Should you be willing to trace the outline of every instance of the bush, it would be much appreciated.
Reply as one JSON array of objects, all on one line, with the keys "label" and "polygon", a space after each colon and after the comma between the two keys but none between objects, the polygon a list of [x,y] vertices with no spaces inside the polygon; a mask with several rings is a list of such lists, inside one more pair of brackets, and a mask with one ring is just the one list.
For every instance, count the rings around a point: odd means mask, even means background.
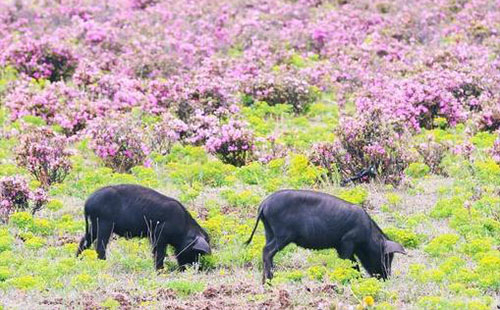
[{"label": "bush", "polygon": [[10,47],[4,55],[3,61],[15,68],[18,72],[23,73],[35,79],[47,79],[53,82],[68,78],[72,75],[77,65],[77,60],[71,51],[67,48],[53,45],[46,40],[35,40],[24,37],[18,42]]},{"label": "bush", "polygon": [[[338,140],[331,146],[327,149],[331,152],[327,155],[322,155],[323,160],[321,161],[327,169],[335,164],[341,175],[345,178],[353,176],[363,170],[373,166],[376,170],[379,178],[383,183],[399,184],[403,177],[403,171],[408,165],[410,160],[404,135],[396,132],[393,124],[385,120],[380,111],[375,111],[368,113],[361,114],[354,118],[350,117],[344,119],[336,130],[336,135]],[[326,164],[326,162],[333,160],[333,162]]]},{"label": "bush", "polygon": [[491,155],[493,160],[498,164],[500,165],[500,134],[497,139],[495,141],[492,147],[489,151]]},{"label": "bush", "polygon": [[437,174],[442,174],[442,170],[440,166],[441,162],[445,155],[445,152],[449,149],[445,145],[435,142],[433,138],[429,138],[426,142],[416,145],[416,149],[422,158],[424,163],[426,164],[432,173]]},{"label": "bush", "polygon": [[372,296],[376,298],[380,295],[382,289],[382,285],[377,279],[373,278],[362,278],[356,281],[353,281],[352,285],[351,285],[353,293],[359,298],[363,297],[364,296]]},{"label": "bush", "polygon": [[146,9],[147,7],[155,5],[158,1],[159,0],[130,0],[130,4],[133,9]]},{"label": "bush", "polygon": [[15,120],[21,118],[24,122],[31,123],[37,126],[48,124],[60,127],[66,136],[74,135],[86,127],[88,122],[99,114],[99,110],[93,105],[83,92],[66,84],[65,82],[57,82],[50,84],[42,89],[36,84],[22,84],[15,88],[6,98],[5,102],[11,113],[11,118]]},{"label": "bush", "polygon": [[72,167],[69,157],[72,154],[66,148],[67,142],[66,138],[55,134],[51,129],[43,127],[44,128],[33,128],[25,134],[20,137],[19,145],[16,150],[16,159],[19,165],[26,168],[41,184],[42,188],[47,188],[54,183],[61,183],[69,173]]},{"label": "bush", "polygon": [[135,166],[145,163],[149,150],[147,146],[144,142],[145,140],[144,133],[136,122],[129,117],[122,117],[119,119],[102,119],[97,121],[90,126],[89,131],[91,138],[89,146],[103,162],[105,166],[110,168],[117,172],[123,173],[128,172]]},{"label": "bush", "polygon": [[29,189],[27,182],[21,176],[14,176],[12,177],[4,177],[0,179],[0,218],[6,220],[13,211],[20,210],[30,209],[34,212],[40,209],[47,201],[47,197],[46,193],[43,189],[39,188],[33,191]]},{"label": "bush", "polygon": [[167,283],[167,287],[172,289],[182,296],[188,296],[192,294],[202,292],[205,288],[205,284],[201,282],[197,282],[181,280],[175,280]]},{"label": "bush", "polygon": [[455,234],[443,234],[433,239],[427,246],[423,249],[428,253],[433,256],[439,256],[451,252],[458,241],[459,240],[459,236]]},{"label": "bush", "polygon": [[215,154],[225,163],[235,165],[233,166],[243,166],[252,155],[254,148],[253,135],[251,131],[246,128],[246,124],[234,120],[230,120],[229,123],[221,126],[214,135],[208,138],[205,145],[208,152]]},{"label": "bush", "polygon": [[318,97],[318,91],[304,80],[299,77],[294,76],[290,74],[278,74],[276,75],[272,75],[262,76],[245,87],[243,91],[249,100],[245,100],[248,102],[253,103],[254,100],[267,102],[271,106],[279,104],[287,104],[292,106],[295,113],[299,113],[306,112],[308,108]]},{"label": "bush", "polygon": [[169,113],[164,113],[161,118],[160,122],[156,123],[149,134],[150,138],[149,137],[151,148],[151,150],[155,151],[162,155],[165,155],[169,153],[174,143],[180,141],[186,134],[188,130],[188,126],[184,122],[179,119],[177,119]]},{"label": "bush", "polygon": [[429,166],[424,163],[411,163],[405,170],[405,174],[410,177],[417,178],[421,178],[428,174],[429,173],[431,169],[430,170]]},{"label": "bush", "polygon": [[398,242],[404,246],[406,248],[417,248],[420,243],[420,239],[418,235],[412,231],[410,230],[404,229],[400,229],[393,227],[388,227],[384,229],[384,233],[391,239]]}]

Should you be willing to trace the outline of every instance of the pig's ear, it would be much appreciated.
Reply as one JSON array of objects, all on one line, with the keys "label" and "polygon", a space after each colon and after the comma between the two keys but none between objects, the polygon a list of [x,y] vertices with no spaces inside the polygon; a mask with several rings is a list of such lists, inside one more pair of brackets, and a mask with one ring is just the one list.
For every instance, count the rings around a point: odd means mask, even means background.
[{"label": "pig's ear", "polygon": [[390,240],[385,240],[385,245],[384,250],[386,254],[395,253],[407,254],[407,253],[401,244],[398,243]]},{"label": "pig's ear", "polygon": [[193,249],[199,251],[203,252],[207,254],[211,254],[211,250],[209,245],[204,238],[200,237],[199,236],[193,246]]}]

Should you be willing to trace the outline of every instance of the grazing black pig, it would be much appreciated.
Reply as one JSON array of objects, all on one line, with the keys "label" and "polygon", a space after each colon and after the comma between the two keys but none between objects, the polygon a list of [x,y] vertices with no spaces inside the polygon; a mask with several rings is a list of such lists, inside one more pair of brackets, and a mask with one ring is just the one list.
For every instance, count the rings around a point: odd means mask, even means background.
[{"label": "grazing black pig", "polygon": [[258,225],[260,218],[265,226],[266,244],[263,249],[263,264],[264,268],[263,283],[266,279],[272,279],[273,259],[274,255],[288,244],[293,243],[304,248],[317,249],[336,248],[340,258],[352,260],[357,268],[356,256],[370,275],[385,279],[390,275],[394,253],[406,253],[404,249],[400,244],[390,240],[362,208],[330,195],[324,193],[301,190],[283,190],[272,194],[263,201],[260,205],[256,224],[249,239],[246,244],[250,243]]},{"label": "grazing black pig", "polygon": [[102,188],[93,193],[87,200],[84,208],[86,227],[85,235],[81,240],[77,252],[77,256],[97,239],[96,250],[100,259],[105,259],[106,255],[105,251],[110,238],[113,233],[127,238],[138,237],[149,237],[152,247],[156,269],[162,269],[167,245],[172,245],[175,249],[175,253],[178,263],[181,267],[196,262],[202,254],[210,254],[209,238],[207,234],[191,216],[179,201],[163,195],[151,189],[136,185],[117,185]]}]

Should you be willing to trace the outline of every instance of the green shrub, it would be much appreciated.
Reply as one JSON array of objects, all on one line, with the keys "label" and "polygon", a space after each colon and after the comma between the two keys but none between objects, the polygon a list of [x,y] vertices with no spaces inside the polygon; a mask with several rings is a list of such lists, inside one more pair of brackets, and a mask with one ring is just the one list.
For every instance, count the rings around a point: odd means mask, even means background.
[{"label": "green shrub", "polygon": [[264,167],[261,163],[257,162],[253,162],[236,170],[236,174],[237,178],[247,184],[254,185],[259,184],[268,177],[268,176]]},{"label": "green shrub", "polygon": [[40,237],[35,236],[31,236],[33,237],[27,239],[24,244],[25,244],[26,248],[34,250],[38,249],[42,247],[46,244],[46,240]]},{"label": "green shrub", "polygon": [[81,289],[89,289],[93,287],[96,283],[95,281],[95,277],[92,276],[87,273],[82,273],[75,275],[71,280],[71,285],[76,288]]},{"label": "green shrub", "polygon": [[110,297],[109,297],[101,303],[101,306],[105,309],[109,309],[113,310],[115,309],[119,309],[121,305],[120,304],[118,301]]},{"label": "green shrub", "polygon": [[451,252],[458,241],[459,240],[459,236],[455,234],[443,234],[438,236],[431,240],[424,250],[428,253],[433,256],[439,256]]},{"label": "green shrub", "polygon": [[484,288],[498,291],[500,288],[500,255],[497,251],[493,253],[488,253],[481,258],[478,264],[476,272],[479,276],[479,285]]},{"label": "green shrub", "polygon": [[205,284],[201,282],[194,281],[180,280],[174,280],[167,283],[167,287],[172,289],[182,296],[188,296],[192,294],[202,292],[205,288]]},{"label": "green shrub", "polygon": [[13,238],[10,235],[7,229],[3,228],[0,228],[0,253],[4,251],[7,251],[12,249],[13,242]]},{"label": "green shrub", "polygon": [[55,199],[53,199],[49,201],[46,207],[47,207],[47,209],[53,212],[55,212],[61,209],[62,209],[63,205],[62,201]]},{"label": "green shrub", "polygon": [[13,213],[10,217],[9,223],[14,226],[20,229],[24,230],[28,230],[33,226],[34,222],[33,216],[30,213],[22,211],[24,212],[17,212]]},{"label": "green shrub", "polygon": [[341,191],[338,193],[338,197],[349,202],[354,204],[361,205],[365,202],[368,196],[368,193],[366,189],[360,186],[357,186],[350,189],[346,189]]},{"label": "green shrub", "polygon": [[490,308],[487,301],[475,300],[459,300],[457,299],[449,300],[443,297],[435,296],[425,296],[418,299],[417,306],[422,310],[454,310],[458,309],[469,310],[489,310]]},{"label": "green shrub", "polygon": [[484,149],[485,148],[491,148],[494,144],[495,141],[498,135],[484,131],[480,132],[479,132],[469,140],[478,148]]},{"label": "green shrub", "polygon": [[400,243],[401,244],[405,247],[410,248],[417,248],[420,243],[421,238],[415,233],[413,231],[406,229],[401,229],[394,227],[386,227],[388,228],[384,228],[384,233],[391,239]]},{"label": "green shrub", "polygon": [[228,190],[224,190],[221,194],[222,197],[228,201],[231,206],[240,207],[245,207],[258,206],[261,200],[260,196],[253,194],[253,192],[249,190],[245,190],[238,193],[230,189]]},{"label": "green shrub", "polygon": [[18,277],[8,279],[6,282],[13,287],[18,288],[16,289],[26,290],[33,289],[39,287],[41,284],[40,280],[36,277],[28,275],[24,276]]},{"label": "green shrub", "polygon": [[492,240],[489,238],[472,238],[474,239],[469,240],[463,245],[462,250],[465,253],[469,255],[473,256],[479,253],[491,251],[493,245]]},{"label": "green shrub", "polygon": [[451,198],[449,198],[441,199],[437,201],[435,206],[434,207],[431,211],[430,216],[434,218],[443,218],[450,217],[455,210],[464,208],[464,199],[461,197],[455,196]]},{"label": "green shrub", "polygon": [[382,289],[382,284],[375,278],[360,278],[351,282],[351,287],[353,292],[358,298],[362,298],[364,296],[372,296],[376,298],[380,296]]},{"label": "green shrub", "polygon": [[0,282],[4,281],[8,279],[10,275],[10,273],[9,269],[5,266],[0,266]]},{"label": "green shrub", "polygon": [[399,205],[402,201],[402,197],[397,194],[393,193],[388,193],[385,195],[388,202],[391,206],[395,206]]},{"label": "green shrub", "polygon": [[475,174],[478,178],[481,183],[485,184],[500,185],[500,166],[496,162],[491,159],[487,159],[486,161],[479,161],[474,163],[474,168]]},{"label": "green shrub", "polygon": [[303,186],[309,186],[315,184],[320,178],[322,173],[322,169],[311,165],[305,155],[292,155],[287,170],[288,182],[291,186],[295,188],[299,188]]},{"label": "green shrub", "polygon": [[411,163],[405,170],[405,174],[410,177],[415,178],[421,178],[428,174],[430,171],[430,167],[424,163]]}]

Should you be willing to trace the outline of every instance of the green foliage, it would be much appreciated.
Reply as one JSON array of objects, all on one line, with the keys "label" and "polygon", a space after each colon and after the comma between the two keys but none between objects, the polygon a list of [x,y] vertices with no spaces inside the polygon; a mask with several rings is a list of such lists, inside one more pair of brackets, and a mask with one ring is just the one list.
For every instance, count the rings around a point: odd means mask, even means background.
[{"label": "green foliage", "polygon": [[402,197],[397,194],[393,193],[388,193],[385,195],[387,200],[390,205],[395,206],[399,205],[402,201]]},{"label": "green foliage", "polygon": [[436,237],[428,243],[424,250],[428,253],[433,256],[439,256],[451,252],[458,241],[459,240],[459,236],[455,234],[443,234]]},{"label": "green foliage", "polygon": [[479,132],[469,140],[476,146],[476,147],[481,149],[490,148],[494,145],[495,140],[497,139],[497,135],[489,132],[481,131],[483,132]]},{"label": "green foliage", "polygon": [[490,308],[489,303],[481,300],[459,300],[455,299],[453,300],[449,300],[443,297],[437,296],[425,296],[420,298],[417,302],[419,309],[424,310],[453,310],[457,309],[472,310],[489,310]]},{"label": "green foliage", "polygon": [[340,198],[354,204],[361,205],[365,202],[368,196],[368,193],[366,189],[360,186],[358,186],[351,188],[342,190],[337,194],[339,198]]},{"label": "green foliage", "polygon": [[486,161],[479,161],[474,163],[474,170],[475,174],[481,183],[486,184],[500,185],[500,166],[496,162],[491,159],[487,159]]},{"label": "green foliage", "polygon": [[205,288],[205,284],[201,282],[195,281],[177,280],[173,280],[169,282],[168,282],[166,286],[172,289],[182,296],[188,296],[193,294],[196,293],[202,292]]},{"label": "green foliage", "polygon": [[267,178],[266,169],[261,163],[257,162],[253,162],[245,166],[238,168],[236,172],[236,177],[246,184],[255,185],[260,183]]},{"label": "green foliage", "polygon": [[394,227],[386,227],[388,228],[384,228],[384,233],[391,239],[398,242],[407,248],[417,248],[421,241],[421,237],[412,231],[407,229],[401,229]]},{"label": "green foliage", "polygon": [[479,253],[487,252],[491,250],[493,244],[491,238],[474,238],[470,240],[469,240],[463,245],[462,250],[462,251],[468,255],[473,256],[474,256]]},{"label": "green foliage", "polygon": [[7,229],[3,228],[0,228],[0,253],[4,252],[2,251],[7,251],[12,249],[13,242],[13,238],[10,235]]},{"label": "green foliage", "polygon": [[182,191],[179,196],[180,201],[185,203],[188,202],[192,201],[198,197],[202,191],[203,190],[203,186],[201,183],[195,182],[191,184],[185,184],[181,185],[181,191]]},{"label": "green foliage", "polygon": [[377,299],[380,295],[382,291],[382,284],[375,278],[361,278],[352,282],[352,290],[355,295],[359,298],[363,297],[364,296],[372,296]]},{"label": "green foliage", "polygon": [[40,117],[32,115],[26,115],[22,117],[22,120],[26,123],[34,126],[39,127],[47,125],[45,121]]},{"label": "green foliage", "polygon": [[203,163],[196,163],[188,164],[173,162],[167,164],[166,168],[172,181],[177,184],[192,184],[196,182],[201,184],[215,187],[219,187],[225,185],[230,185],[234,180],[232,175],[236,168],[231,165],[225,164],[217,160],[214,160]]},{"label": "green foliage", "polygon": [[319,179],[322,173],[322,169],[314,166],[309,163],[307,156],[303,155],[292,155],[287,170],[288,182],[291,186],[295,188],[299,188],[305,186],[310,186],[316,183]]},{"label": "green foliage", "polygon": [[51,199],[46,206],[47,209],[53,212],[55,212],[63,208],[63,202],[59,200],[55,199]]},{"label": "green foliage", "polygon": [[478,273],[479,277],[479,285],[484,288],[495,290],[500,289],[500,254],[497,252],[488,252],[479,260],[476,272]]},{"label": "green foliage", "polygon": [[443,218],[450,217],[456,209],[457,210],[463,207],[464,203],[464,199],[462,197],[456,196],[451,197],[453,198],[447,198],[438,200],[435,205],[430,214],[431,217],[436,218]]},{"label": "green foliage", "polygon": [[405,170],[405,174],[410,177],[415,178],[421,178],[427,175],[430,171],[430,167],[424,163],[411,163]]},{"label": "green foliage", "polygon": [[18,228],[23,230],[27,230],[33,226],[34,225],[34,221],[33,217],[30,213],[26,212],[22,211],[24,212],[17,212],[13,213],[10,217],[9,223]]},{"label": "green foliage", "polygon": [[261,198],[260,196],[253,194],[253,192],[249,190],[245,190],[240,192],[236,192],[233,190],[230,189],[222,191],[221,196],[226,199],[231,206],[240,207],[247,207],[256,206],[260,204]]},{"label": "green foliage", "polygon": [[39,278],[28,275],[24,276],[7,279],[6,283],[11,286],[21,290],[26,290],[33,289],[38,287],[43,283],[41,283]]},{"label": "green foliage", "polygon": [[0,67],[0,95],[2,95],[5,91],[6,90],[9,83],[9,82],[13,81],[17,78],[17,74],[18,74],[17,70],[11,66]]},{"label": "green foliage", "polygon": [[110,297],[107,297],[101,304],[101,306],[105,309],[109,309],[113,310],[115,309],[119,309],[121,305],[120,304],[118,301]]},{"label": "green foliage", "polygon": [[4,266],[0,266],[0,282],[7,280],[10,276],[11,274],[8,268],[9,267]]}]

